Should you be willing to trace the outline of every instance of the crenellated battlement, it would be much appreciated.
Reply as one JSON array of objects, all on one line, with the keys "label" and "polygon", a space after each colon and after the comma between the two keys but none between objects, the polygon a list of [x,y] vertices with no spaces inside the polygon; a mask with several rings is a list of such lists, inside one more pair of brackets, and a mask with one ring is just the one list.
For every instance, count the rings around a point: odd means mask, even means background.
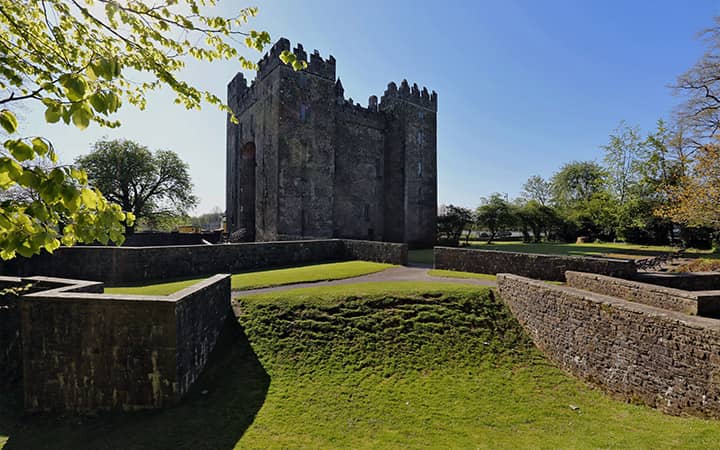
[{"label": "crenellated battlement", "polygon": [[[331,55],[325,60],[320,54],[318,50],[314,50],[309,59],[303,45],[298,43],[292,52],[296,57],[298,61],[302,61],[307,63],[306,72],[335,81],[336,59]],[[286,38],[282,38],[277,41],[258,63],[258,71],[257,78],[262,79],[279,65],[283,64],[280,58],[281,54],[285,51],[291,51],[291,42]]]},{"label": "crenellated battlement", "polygon": [[402,100],[437,111],[437,93],[433,90],[431,94],[425,86],[421,91],[415,82],[411,87],[406,79],[401,82],[399,89],[395,82],[390,82],[382,97],[380,102],[381,106],[392,102],[395,100]]}]

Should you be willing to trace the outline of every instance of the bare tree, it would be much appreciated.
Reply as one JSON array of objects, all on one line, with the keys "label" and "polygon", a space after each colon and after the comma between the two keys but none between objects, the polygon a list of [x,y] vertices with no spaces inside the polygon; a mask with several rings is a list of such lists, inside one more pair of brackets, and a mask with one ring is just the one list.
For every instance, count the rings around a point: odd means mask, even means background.
[{"label": "bare tree", "polygon": [[677,92],[685,97],[685,100],[678,110],[678,119],[689,132],[688,137],[694,142],[695,146],[699,146],[716,136],[720,130],[720,15],[714,18],[714,25],[699,34],[705,41],[707,47],[706,51],[693,67],[679,77],[674,87]]}]

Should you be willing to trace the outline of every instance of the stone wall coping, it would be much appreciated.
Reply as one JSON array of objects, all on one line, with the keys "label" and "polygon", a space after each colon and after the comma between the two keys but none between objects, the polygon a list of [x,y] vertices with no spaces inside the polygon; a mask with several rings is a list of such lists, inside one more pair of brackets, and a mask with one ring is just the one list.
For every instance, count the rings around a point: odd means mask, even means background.
[{"label": "stone wall coping", "polygon": [[122,251],[132,251],[158,249],[179,248],[194,248],[201,247],[208,248],[226,246],[230,246],[261,245],[270,243],[275,244],[289,244],[308,243],[331,242],[340,242],[348,239],[329,238],[329,239],[288,240],[276,241],[240,242],[236,243],[204,244],[173,245],[151,246],[98,246],[88,245],[69,247],[60,247],[63,248],[77,248],[100,249],[116,249]]},{"label": "stone wall coping", "polygon": [[231,274],[216,274],[216,275],[206,278],[190,286],[166,296],[152,295],[114,294],[79,292],[73,292],[74,290],[92,286],[102,286],[103,282],[97,282],[47,277],[38,277],[24,278],[24,280],[29,280],[46,281],[56,283],[62,283],[66,285],[25,295],[22,298],[30,298],[34,300],[80,300],[93,301],[97,300],[112,301],[145,301],[161,303],[179,303],[191,295],[201,290],[222,280],[229,278]]},{"label": "stone wall coping", "polygon": [[506,273],[497,274],[498,286],[500,290],[504,279],[511,280],[546,290],[560,292],[568,292],[576,296],[581,300],[602,305],[607,305],[617,307],[638,314],[647,314],[661,317],[698,329],[708,330],[714,332],[720,332],[720,320],[687,314],[627,300],[583,290],[563,285],[554,285],[543,281]]},{"label": "stone wall coping", "polygon": [[488,250],[472,248],[465,248],[441,246],[435,246],[434,249],[443,249],[459,251],[484,253],[507,254],[515,254],[527,256],[561,258],[580,260],[614,261],[621,262],[633,262],[636,260],[629,258],[615,258],[591,256],[569,255],[544,254],[540,253],[531,253],[511,251],[493,250]]},{"label": "stone wall coping", "polygon": [[566,271],[566,274],[578,275],[584,277],[599,279],[605,280],[609,282],[626,286],[633,286],[641,288],[651,292],[665,293],[675,296],[693,300],[697,300],[698,295],[713,295],[713,292],[720,296],[720,291],[691,291],[663,286],[640,281],[630,280],[593,273],[574,271]]}]

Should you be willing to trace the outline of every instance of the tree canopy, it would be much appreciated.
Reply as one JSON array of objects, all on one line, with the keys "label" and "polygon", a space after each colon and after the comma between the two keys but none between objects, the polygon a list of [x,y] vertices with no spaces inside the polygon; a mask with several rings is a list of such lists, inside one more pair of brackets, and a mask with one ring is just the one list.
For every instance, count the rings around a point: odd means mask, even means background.
[{"label": "tree canopy", "polygon": [[[45,121],[84,129],[92,123],[110,127],[120,126],[114,115],[125,100],[143,110],[146,104],[146,94],[165,85],[175,93],[175,102],[189,108],[199,108],[204,101],[231,112],[214,93],[197,89],[181,78],[181,71],[188,59],[211,61],[219,59],[237,60],[246,69],[255,65],[237,50],[242,46],[260,51],[271,41],[268,32],[246,29],[248,20],[258,12],[256,8],[240,8],[232,18],[211,14],[217,0],[170,0],[152,3],[136,0],[0,0],[0,126],[7,134],[0,157],[0,191],[19,186],[35,194],[31,200],[5,196],[0,204],[0,257],[7,260],[18,254],[29,256],[43,249],[53,252],[61,243],[123,241],[124,224],[132,224],[133,216],[108,200],[88,183],[87,174],[71,166],[50,167],[34,162],[44,158],[53,163],[57,161],[57,152],[50,141],[33,133],[28,124],[18,123],[17,106],[30,102],[45,108]],[[284,52],[280,59],[298,69],[305,65],[289,52]]]},{"label": "tree canopy", "polygon": [[187,214],[188,210],[196,205],[197,199],[192,193],[193,186],[189,174],[189,166],[174,152],[167,150],[159,150],[153,153],[148,148],[130,140],[96,141],[92,153],[77,158],[76,163],[78,167],[86,172],[90,183],[102,192],[107,199],[121,206],[123,210],[133,213],[137,220],[144,219],[152,219],[158,216],[181,216]]}]

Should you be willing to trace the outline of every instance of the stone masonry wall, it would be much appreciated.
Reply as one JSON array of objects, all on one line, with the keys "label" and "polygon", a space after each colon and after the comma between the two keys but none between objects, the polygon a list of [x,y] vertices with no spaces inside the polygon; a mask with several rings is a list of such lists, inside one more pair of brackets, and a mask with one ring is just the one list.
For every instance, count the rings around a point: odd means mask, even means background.
[{"label": "stone masonry wall", "polygon": [[565,281],[565,272],[569,270],[595,273],[624,278],[630,278],[636,274],[636,267],[634,262],[625,260],[587,257],[574,257],[482,250],[441,247],[434,247],[434,264],[436,269],[440,269],[490,274],[505,273],[511,273],[537,279],[555,281]]},{"label": "stone masonry wall", "polygon": [[498,292],[516,317],[529,333],[537,346],[563,369],[622,399],[641,402],[671,414],[688,414],[712,417],[720,417],[720,327],[720,321],[676,312],[563,286],[558,286],[509,274],[499,274],[498,279]]},{"label": "stone masonry wall", "polygon": [[[233,273],[249,270],[353,259],[362,259],[400,264],[406,263],[407,245],[362,241],[362,244],[354,244],[350,241],[329,239],[325,240],[291,241],[213,245],[150,247],[80,247],[60,248],[51,255],[46,253],[29,259],[19,258],[1,265],[2,273],[24,276],[35,274],[69,278],[102,281],[108,284],[137,283],[206,275],[222,272]],[[351,251],[345,252],[345,242],[350,242]]]},{"label": "stone masonry wall", "polygon": [[612,296],[657,307],[693,315],[699,315],[707,317],[718,317],[720,313],[720,291],[713,292],[705,291],[687,291],[600,275],[568,271],[566,277],[568,286],[589,291]]},{"label": "stone masonry wall", "polygon": [[682,290],[693,291],[720,290],[720,273],[714,272],[671,273],[664,272],[658,273],[639,273],[634,278],[638,281]]},{"label": "stone masonry wall", "polygon": [[362,260],[401,265],[406,265],[408,262],[408,245],[406,244],[356,240],[344,240],[344,259],[349,260]]},{"label": "stone masonry wall", "polygon": [[228,275],[218,275],[167,297],[92,294],[73,292],[73,285],[23,296],[21,302],[24,407],[27,412],[60,412],[91,413],[102,410],[138,410],[164,407],[177,403],[202,370],[230,310],[230,280]]}]

